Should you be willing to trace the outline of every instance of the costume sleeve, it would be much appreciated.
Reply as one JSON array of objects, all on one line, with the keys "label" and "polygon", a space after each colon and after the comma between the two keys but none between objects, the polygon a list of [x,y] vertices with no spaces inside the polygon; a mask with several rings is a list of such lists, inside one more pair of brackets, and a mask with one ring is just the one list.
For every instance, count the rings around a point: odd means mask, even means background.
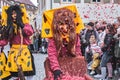
[{"label": "costume sleeve", "polygon": [[4,46],[7,45],[8,41],[4,39],[5,40],[0,40],[0,46]]},{"label": "costume sleeve", "polygon": [[59,70],[60,70],[60,68],[57,57],[57,53],[55,43],[53,39],[49,39],[48,46],[48,57],[50,61],[50,66],[52,70],[52,71]]},{"label": "costume sleeve", "polygon": [[33,34],[33,30],[31,25],[27,24],[26,23],[23,29],[25,33],[27,36],[31,36]]},{"label": "costume sleeve", "polygon": [[78,35],[77,38],[76,42],[77,40],[76,45],[76,54],[82,56],[81,52],[81,48],[80,39]]}]

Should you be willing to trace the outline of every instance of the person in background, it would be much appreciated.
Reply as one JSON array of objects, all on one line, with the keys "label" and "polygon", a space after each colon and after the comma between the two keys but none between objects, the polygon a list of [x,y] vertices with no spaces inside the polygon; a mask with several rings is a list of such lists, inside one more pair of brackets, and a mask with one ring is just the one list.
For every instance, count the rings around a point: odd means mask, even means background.
[{"label": "person in background", "polygon": [[41,41],[42,42],[41,45],[41,53],[45,54],[46,52],[47,54],[47,43],[48,43],[46,38],[42,38]]},{"label": "person in background", "polygon": [[39,51],[40,53],[42,41],[41,38],[42,40],[41,35],[41,30],[39,28],[38,32],[39,31],[38,41],[38,45]]},{"label": "person in background", "polygon": [[39,33],[40,34],[38,30],[36,29],[35,33],[34,34],[34,43],[33,41],[34,48],[34,52],[38,52],[39,50],[38,42],[39,40],[39,35],[40,37]]},{"label": "person in background", "polygon": [[[110,24],[107,24],[106,28],[105,29],[106,34],[104,40],[104,46],[102,47],[103,55],[102,57],[100,67],[101,65],[101,75],[97,75],[93,76],[98,78],[99,76],[99,78],[104,80],[105,79],[107,78],[112,79],[113,75],[111,74],[113,73],[112,70],[113,72],[112,62],[114,59],[114,50],[115,42],[113,37],[115,33],[114,27]],[[108,70],[108,74],[107,76],[107,72]]]},{"label": "person in background", "polygon": [[95,35],[93,34],[91,34],[90,37],[89,42],[91,43],[87,46],[86,51],[87,52],[85,53],[90,54],[92,55],[88,57],[91,57],[91,64],[89,63],[88,62],[89,66],[88,64],[88,69],[92,70],[90,73],[90,75],[94,75],[96,72],[95,73],[96,68],[100,65],[100,58],[102,54],[101,48],[98,46]]},{"label": "person in background", "polygon": [[84,49],[81,51],[85,52],[84,54],[87,61],[88,63],[92,60],[91,59],[86,57],[90,56],[92,55],[86,53],[85,51],[86,48],[89,44],[90,35],[93,34],[95,35],[96,39],[96,41],[100,40],[98,38],[98,33],[95,28],[94,25],[94,23],[92,22],[88,22],[90,23],[87,23],[85,30],[84,30],[82,35],[81,35],[83,43],[82,41],[82,46],[85,47],[81,49]]},{"label": "person in background", "polygon": [[115,73],[116,71],[119,75],[117,76],[120,76],[120,27],[118,27],[116,31],[117,31],[115,35],[114,34],[115,44],[115,48],[114,52],[116,60],[116,65],[115,68],[116,66],[115,70],[116,68]]}]

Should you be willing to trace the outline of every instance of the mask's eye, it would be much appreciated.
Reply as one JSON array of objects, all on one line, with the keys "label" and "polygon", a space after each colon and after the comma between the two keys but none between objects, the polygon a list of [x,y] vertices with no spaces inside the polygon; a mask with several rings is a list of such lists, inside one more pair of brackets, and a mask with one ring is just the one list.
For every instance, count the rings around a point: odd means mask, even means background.
[{"label": "mask's eye", "polygon": [[61,31],[62,30],[65,28],[61,27]]},{"label": "mask's eye", "polygon": [[59,22],[59,25],[63,25],[63,23],[61,22]]}]

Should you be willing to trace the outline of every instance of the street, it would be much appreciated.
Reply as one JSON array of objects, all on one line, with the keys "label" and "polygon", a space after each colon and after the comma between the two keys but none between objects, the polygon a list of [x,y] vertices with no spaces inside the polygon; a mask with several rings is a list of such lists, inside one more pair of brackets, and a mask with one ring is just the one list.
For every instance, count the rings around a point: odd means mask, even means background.
[{"label": "street", "polygon": [[[47,54],[43,54],[37,53],[38,54],[34,53],[33,56],[34,56],[34,60],[36,69],[36,75],[34,76],[34,80],[43,80],[45,76],[44,67],[44,62],[47,56]],[[96,78],[95,80],[97,80]]]},{"label": "street", "polygon": [[36,69],[36,75],[34,76],[34,80],[43,80],[45,76],[44,67],[44,62],[47,56],[47,54],[43,54],[37,53],[38,54],[33,54],[34,58],[35,65]]}]

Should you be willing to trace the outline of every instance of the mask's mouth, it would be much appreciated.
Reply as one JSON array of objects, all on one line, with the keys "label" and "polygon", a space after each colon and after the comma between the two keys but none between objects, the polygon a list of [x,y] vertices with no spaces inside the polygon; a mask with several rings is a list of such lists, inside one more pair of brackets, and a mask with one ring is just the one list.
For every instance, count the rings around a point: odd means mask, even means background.
[{"label": "mask's mouth", "polygon": [[13,20],[13,22],[16,22],[16,17],[14,17]]},{"label": "mask's mouth", "polygon": [[68,34],[68,29],[66,28],[60,28],[60,33],[61,31],[62,35],[66,36],[64,35]]}]

